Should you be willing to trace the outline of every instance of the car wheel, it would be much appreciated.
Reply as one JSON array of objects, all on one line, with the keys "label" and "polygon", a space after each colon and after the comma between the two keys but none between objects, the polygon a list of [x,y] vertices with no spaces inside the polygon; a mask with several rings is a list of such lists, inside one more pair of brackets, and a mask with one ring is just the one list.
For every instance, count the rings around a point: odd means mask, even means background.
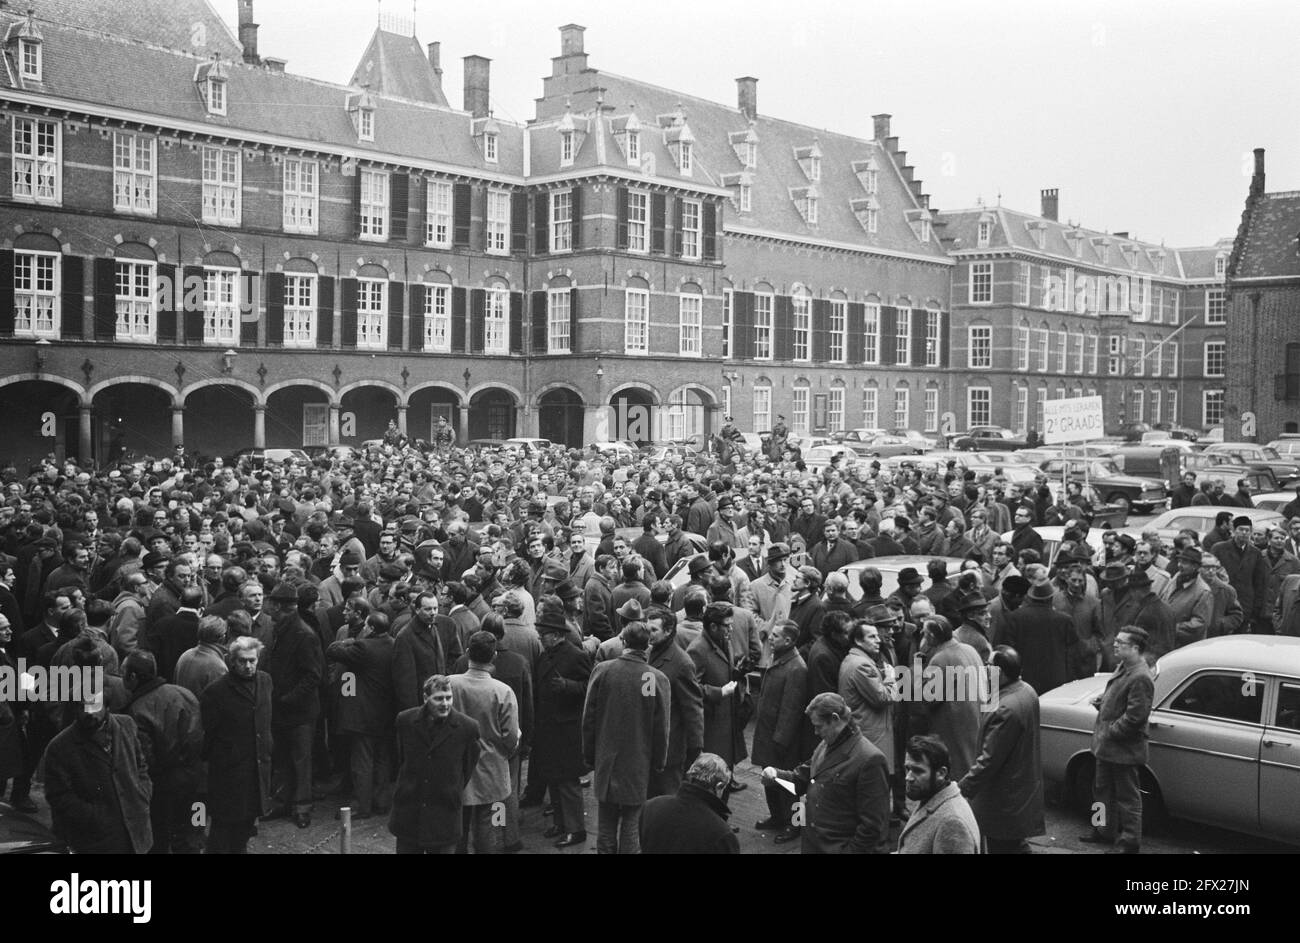
[{"label": "car wheel", "polygon": [[1090,816],[1093,804],[1093,787],[1095,775],[1095,759],[1089,754],[1084,754],[1072,763],[1067,776],[1065,799],[1070,808],[1079,813]]},{"label": "car wheel", "polygon": [[1115,492],[1107,496],[1106,500],[1108,504],[1112,504],[1120,506],[1127,512],[1131,510],[1131,502],[1127,495],[1119,492]]}]

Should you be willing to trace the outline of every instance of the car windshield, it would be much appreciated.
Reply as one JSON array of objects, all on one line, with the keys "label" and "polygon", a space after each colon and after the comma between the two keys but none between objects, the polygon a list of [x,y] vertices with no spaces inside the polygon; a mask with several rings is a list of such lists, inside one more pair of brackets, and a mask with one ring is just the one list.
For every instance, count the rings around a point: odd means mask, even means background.
[{"label": "car windshield", "polygon": [[1282,458],[1274,448],[1263,447],[1259,450],[1265,460],[1277,461]]},{"label": "car windshield", "polygon": [[1102,477],[1113,476],[1122,474],[1117,465],[1113,462],[1094,461],[1090,463],[1089,472],[1093,477]]}]

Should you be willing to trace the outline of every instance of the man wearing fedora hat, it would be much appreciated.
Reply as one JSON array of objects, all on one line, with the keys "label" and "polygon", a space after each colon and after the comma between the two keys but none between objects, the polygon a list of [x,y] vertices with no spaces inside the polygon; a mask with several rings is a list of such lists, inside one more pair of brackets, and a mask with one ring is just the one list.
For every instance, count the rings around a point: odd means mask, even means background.
[{"label": "man wearing fedora hat", "polygon": [[641,561],[628,558],[621,565],[622,582],[612,587],[610,604],[613,610],[610,617],[611,629],[617,633],[621,628],[625,618],[622,610],[626,603],[633,602],[637,603],[635,619],[640,620],[642,610],[650,605],[651,596],[649,587],[643,582]]},{"label": "man wearing fedora hat", "polygon": [[1158,596],[1171,610],[1175,624],[1174,647],[1180,647],[1205,638],[1207,629],[1213,614],[1213,596],[1208,586],[1200,576],[1203,554],[1198,547],[1185,547],[1177,557],[1178,570],[1176,575],[1165,583]]},{"label": "man wearing fedora hat", "polygon": [[775,627],[789,618],[792,599],[792,581],[788,574],[787,562],[790,552],[787,544],[778,541],[768,548],[765,561],[765,572],[750,583],[758,625],[758,632],[762,647],[760,665],[765,667],[771,662],[772,633]]},{"label": "man wearing fedora hat", "polygon": [[697,588],[703,590],[706,595],[710,595],[710,584],[712,575],[716,572],[707,554],[700,553],[690,558],[687,565],[688,571],[690,577],[689,581],[676,589],[672,597],[671,606],[675,611],[679,611],[683,608],[686,595]]},{"label": "man wearing fedora hat", "polygon": [[1149,664],[1154,664],[1156,659],[1173,648],[1175,643],[1175,623],[1172,609],[1153,592],[1149,575],[1143,572],[1131,572],[1126,578],[1123,593],[1115,595],[1118,601],[1114,608],[1114,622],[1106,622],[1103,611],[1103,622],[1109,627],[1114,626],[1137,625],[1149,634],[1144,654]]},{"label": "man wearing fedora hat", "polygon": [[985,664],[993,650],[988,638],[989,614],[989,602],[978,589],[955,595],[955,606],[960,617],[960,623],[954,633],[954,637],[957,641],[971,646]]},{"label": "man wearing fedora hat", "polygon": [[1081,662],[1078,650],[1080,643],[1071,618],[1054,608],[1055,590],[1049,582],[1030,586],[1026,601],[1008,618],[1005,633],[997,641],[1015,649],[1021,656],[1023,681],[1039,693],[1045,693],[1073,679]]},{"label": "man wearing fedora hat", "polygon": [[601,642],[594,656],[594,662],[599,663],[619,657],[625,649],[622,628],[633,623],[640,623],[644,621],[644,612],[640,603],[634,599],[627,599],[618,610],[611,613],[611,617],[616,617],[620,626],[620,633]]}]

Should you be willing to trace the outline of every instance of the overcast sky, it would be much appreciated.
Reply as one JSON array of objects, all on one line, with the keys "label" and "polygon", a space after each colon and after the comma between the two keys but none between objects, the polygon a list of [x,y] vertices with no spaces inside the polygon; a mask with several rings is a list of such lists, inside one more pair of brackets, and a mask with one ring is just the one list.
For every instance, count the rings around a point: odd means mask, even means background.
[{"label": "overcast sky", "polygon": [[[974,206],[978,199],[1036,213],[1040,188],[1059,187],[1061,218],[1174,246],[1206,245],[1235,234],[1248,185],[1253,147],[1268,149],[1268,190],[1300,189],[1300,120],[1289,111],[1300,99],[1294,53],[1300,32],[1300,5],[1286,0],[1129,0],[1122,2],[875,0],[864,2],[741,0],[659,0],[635,4],[605,0],[479,0],[475,3],[419,1],[415,32],[421,42],[441,41],[446,94],[453,107],[462,105],[461,57],[475,53],[492,58],[491,95],[497,117],[528,121],[559,46],[559,25],[583,24],[590,66],[734,105],[736,76],[757,76],[759,113],[870,138],[872,113],[889,112],[900,143],[939,210]],[[289,71],[341,83],[348,81],[373,31],[379,6],[374,0],[255,0],[261,54],[287,59]],[[384,13],[411,19],[411,0],[383,0]],[[211,0],[234,29],[237,0]]]}]

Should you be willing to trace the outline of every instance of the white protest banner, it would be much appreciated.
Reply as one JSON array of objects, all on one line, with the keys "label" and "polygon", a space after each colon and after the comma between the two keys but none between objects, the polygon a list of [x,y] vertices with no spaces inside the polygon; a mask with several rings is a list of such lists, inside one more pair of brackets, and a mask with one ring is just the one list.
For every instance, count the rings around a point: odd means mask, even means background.
[{"label": "white protest banner", "polygon": [[1102,397],[1098,396],[1083,397],[1051,400],[1044,401],[1044,419],[1043,442],[1048,445],[1102,438],[1104,431]]}]

